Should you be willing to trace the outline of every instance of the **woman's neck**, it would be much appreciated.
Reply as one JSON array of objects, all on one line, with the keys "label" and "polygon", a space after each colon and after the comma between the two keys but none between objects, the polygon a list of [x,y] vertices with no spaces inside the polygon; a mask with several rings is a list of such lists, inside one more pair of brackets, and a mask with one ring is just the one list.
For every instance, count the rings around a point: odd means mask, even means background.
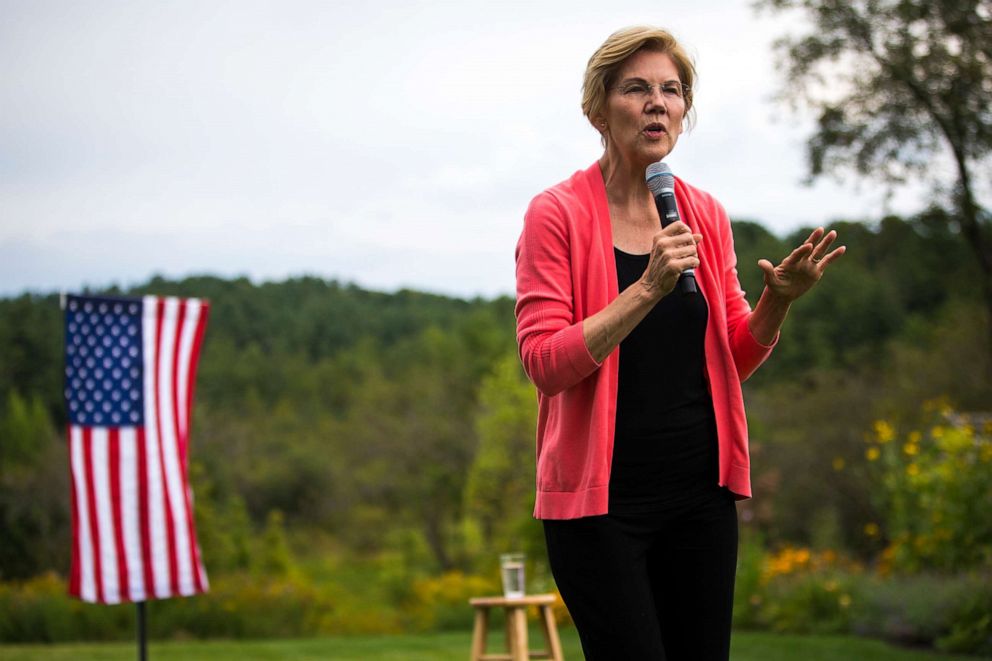
[{"label": "woman's neck", "polygon": [[611,207],[621,209],[629,209],[653,205],[653,197],[645,182],[644,173],[645,168],[636,166],[613,156],[607,148],[599,162],[609,202]]}]

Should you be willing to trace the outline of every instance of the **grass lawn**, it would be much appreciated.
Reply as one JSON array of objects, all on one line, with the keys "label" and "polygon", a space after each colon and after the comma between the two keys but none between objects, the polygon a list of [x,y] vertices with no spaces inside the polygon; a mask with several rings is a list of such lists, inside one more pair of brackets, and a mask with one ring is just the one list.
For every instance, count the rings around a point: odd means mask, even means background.
[{"label": "grass lawn", "polygon": [[[386,661],[463,661],[468,657],[471,634],[466,632],[397,636],[345,636],[330,638],[288,640],[157,642],[149,644],[149,661],[225,660],[238,661],[290,659],[299,660],[333,659],[343,661],[381,660]],[[850,637],[828,636],[795,636],[744,632],[735,633],[731,658],[735,661],[848,661],[974,661],[974,657],[967,657],[898,649],[880,642]],[[136,658],[135,645],[126,643],[104,644],[22,645],[0,645],[0,661],[50,660],[55,661],[124,661]],[[566,660],[579,661],[582,657],[577,636],[573,628],[565,628],[561,633]],[[500,643],[499,636],[490,633],[490,650]],[[531,631],[532,645],[541,640],[538,631]]]}]

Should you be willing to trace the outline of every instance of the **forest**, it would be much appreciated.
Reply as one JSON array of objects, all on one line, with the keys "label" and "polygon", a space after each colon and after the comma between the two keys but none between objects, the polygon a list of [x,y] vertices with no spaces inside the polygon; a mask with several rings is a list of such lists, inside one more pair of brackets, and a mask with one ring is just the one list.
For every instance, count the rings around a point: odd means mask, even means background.
[{"label": "forest", "polygon": [[[176,281],[156,277],[139,286],[93,289],[94,294],[195,296],[210,300],[211,310],[197,383],[189,462],[198,532],[212,586],[211,594],[153,605],[152,635],[251,636],[419,630],[471,626],[466,597],[498,589],[496,558],[500,552],[525,551],[530,590],[551,590],[540,525],[533,518],[535,394],[520,368],[514,337],[513,298],[465,300],[418,291],[379,292],[310,276],[266,283],[199,275]],[[983,651],[990,643],[992,544],[992,366],[979,266],[943,210],[934,209],[913,217],[831,224],[849,251],[814,290],[793,307],[772,358],[744,385],[751,435],[753,498],[738,503],[743,536],[734,625],[778,631],[849,631],[964,651]],[[69,497],[62,381],[62,318],[57,293],[27,293],[0,301],[0,641],[129,637],[126,610],[73,603],[64,596],[70,545]],[[780,259],[809,234],[809,227],[778,237],[753,220],[733,222],[740,279],[753,305],[762,288],[758,258]],[[977,576],[986,587],[960,599]]]}]

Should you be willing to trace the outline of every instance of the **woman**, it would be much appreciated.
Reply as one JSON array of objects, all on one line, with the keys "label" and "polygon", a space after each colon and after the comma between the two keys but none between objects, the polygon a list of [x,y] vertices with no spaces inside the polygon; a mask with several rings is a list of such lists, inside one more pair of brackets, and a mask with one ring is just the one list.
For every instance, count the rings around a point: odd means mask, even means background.
[{"label": "woman", "polygon": [[[676,179],[675,194],[682,220],[661,229],[654,199],[645,182],[645,168],[672,153],[692,108],[693,63],[675,39],[664,30],[636,26],[612,34],[590,59],[584,79],[582,111],[601,136],[605,151],[597,163],[535,197],[528,209],[517,249],[517,337],[522,363],[539,391],[536,517],[543,520],[552,573],[578,629],[586,659],[728,659],[737,543],[736,499],[750,497],[748,448],[741,384],[768,356],[792,302],[808,290],[845,248],[828,251],[837,234],[819,228],[777,266],[761,259],[766,287],[752,312],[738,283],[730,223],[724,209],[708,194]],[[681,273],[695,268],[696,294],[673,292]]]}]

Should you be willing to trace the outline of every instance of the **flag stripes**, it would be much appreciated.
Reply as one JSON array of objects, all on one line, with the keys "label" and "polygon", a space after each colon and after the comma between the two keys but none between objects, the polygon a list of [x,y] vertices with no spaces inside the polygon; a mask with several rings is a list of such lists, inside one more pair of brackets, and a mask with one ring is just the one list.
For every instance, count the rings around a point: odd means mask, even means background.
[{"label": "flag stripes", "polygon": [[[69,584],[70,593],[84,600],[107,604],[195,594],[207,590],[208,583],[196,539],[192,492],[188,482],[188,438],[196,369],[209,309],[205,303],[195,299],[146,297],[140,300],[123,300],[140,319],[140,334],[133,338],[133,348],[121,337],[119,352],[115,339],[126,334],[128,321],[96,320],[89,327],[98,323],[111,342],[72,339],[88,359],[85,346],[113,348],[115,355],[134,357],[139,373],[125,360],[122,370],[101,356],[106,373],[112,372],[128,386],[127,374],[135,375],[133,387],[142,389],[142,399],[135,393],[122,396],[140,404],[140,424],[129,425],[83,424],[71,417],[68,430],[72,494],[73,560]],[[74,410],[94,411],[94,402],[111,416],[110,399],[118,404],[122,397],[116,384],[106,380],[103,393],[87,379],[83,380],[87,393],[67,392],[67,398],[74,397]],[[81,307],[92,299],[73,297],[69,305],[80,313],[73,327],[82,325],[87,318]],[[113,303],[115,299],[93,299],[92,304]],[[67,365],[70,355],[81,355],[67,350]]]}]

